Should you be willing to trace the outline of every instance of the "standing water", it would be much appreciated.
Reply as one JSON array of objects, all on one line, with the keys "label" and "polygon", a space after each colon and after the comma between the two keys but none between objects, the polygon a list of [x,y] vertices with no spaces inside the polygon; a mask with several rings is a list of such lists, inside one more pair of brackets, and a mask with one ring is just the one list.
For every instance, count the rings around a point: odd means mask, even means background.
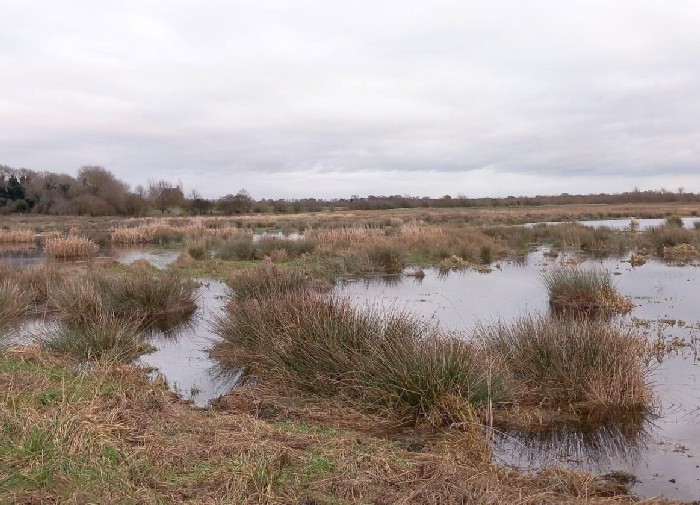
[{"label": "standing water", "polygon": [[[654,365],[651,380],[659,405],[657,415],[618,426],[586,432],[563,429],[535,435],[503,433],[494,438],[495,454],[502,462],[530,471],[554,464],[601,473],[620,471],[632,474],[638,479],[632,491],[643,496],[661,495],[684,500],[697,499],[700,495],[700,372],[697,353],[698,322],[700,314],[697,296],[700,279],[700,269],[691,266],[677,267],[653,261],[635,269],[622,260],[607,259],[600,261],[585,261],[580,267],[605,269],[614,274],[619,291],[633,299],[636,308],[624,320],[639,327],[653,341],[661,332],[670,339],[684,339],[684,344]],[[545,258],[541,251],[530,255],[524,264],[504,264],[487,275],[473,271],[453,272],[446,276],[434,269],[427,269],[425,279],[403,278],[386,283],[381,280],[349,283],[340,287],[337,291],[352,298],[359,305],[380,303],[407,308],[417,315],[433,319],[446,329],[468,331],[480,323],[488,324],[498,320],[509,321],[527,313],[548,311],[548,296],[541,279],[541,272],[559,265],[559,261]]]}]

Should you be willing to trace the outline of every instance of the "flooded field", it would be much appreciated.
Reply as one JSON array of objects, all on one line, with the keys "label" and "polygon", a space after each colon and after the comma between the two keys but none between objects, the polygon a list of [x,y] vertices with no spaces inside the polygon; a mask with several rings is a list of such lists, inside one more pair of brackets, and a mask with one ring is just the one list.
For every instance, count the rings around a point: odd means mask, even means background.
[{"label": "flooded field", "polygon": [[[690,264],[679,266],[653,260],[634,268],[626,257],[581,261],[566,253],[553,259],[544,247],[518,261],[506,261],[493,264],[490,274],[472,270],[448,271],[428,267],[423,278],[402,275],[339,283],[335,289],[339,294],[349,297],[356,306],[398,307],[434,321],[443,328],[467,335],[478,325],[512,321],[522,315],[549,312],[548,294],[541,277],[542,272],[576,261],[581,268],[605,270],[613,274],[618,291],[634,300],[634,309],[616,322],[635,326],[656,349],[651,377],[657,403],[652,415],[603,429],[574,429],[564,426],[554,430],[526,434],[496,429],[493,437],[496,458],[504,464],[530,471],[551,466],[562,466],[604,474],[618,471],[635,477],[632,492],[645,497],[658,495],[685,500],[700,497],[700,392],[698,356],[700,333],[700,304],[697,297],[700,269]],[[156,350],[140,357],[138,362],[163,375],[171,389],[198,407],[203,407],[241,382],[244,369],[224,371],[207,354],[219,337],[212,330],[212,320],[222,310],[227,287],[221,282],[199,278],[196,312],[185,324],[166,332],[153,330],[147,338]],[[180,255],[181,249],[112,247],[101,250],[99,256],[127,264],[143,259],[160,269],[166,269]],[[23,268],[49,262],[37,246],[7,246],[0,250],[0,262]],[[42,320],[31,320],[21,325],[17,342],[41,330]],[[616,229],[629,228],[630,220],[581,221],[586,226],[606,226]],[[263,238],[299,240],[303,234],[254,233],[253,242]],[[663,224],[663,219],[640,219],[637,229],[642,230]],[[698,218],[683,218],[685,228],[694,228]]]},{"label": "flooded field", "polygon": [[[616,230],[621,230],[630,229],[631,219],[607,219],[603,220],[583,220],[577,222],[585,226],[596,227],[607,227]],[[666,223],[666,219],[635,219],[635,229],[639,231],[647,230],[650,228],[660,226]],[[696,222],[700,222],[700,218],[696,217],[683,217],[681,220],[685,228],[693,228]],[[534,226],[540,224],[546,224],[551,225],[562,224],[559,222],[534,222],[525,224],[525,226]]]},{"label": "flooded field", "polygon": [[[582,262],[581,266],[608,270],[614,274],[618,289],[634,300],[635,308],[622,321],[639,326],[652,342],[663,334],[668,342],[676,342],[675,349],[654,364],[651,379],[659,403],[656,415],[641,422],[590,432],[571,431],[563,428],[559,431],[527,436],[498,432],[495,437],[496,456],[504,463],[532,470],[554,464],[601,473],[621,471],[633,474],[638,480],[632,491],[643,496],[661,495],[688,500],[700,497],[700,367],[697,357],[697,342],[700,307],[697,296],[700,279],[700,269],[691,266],[679,267],[652,261],[636,269],[621,259]],[[353,282],[339,287],[340,292],[349,296],[359,304],[395,305],[435,320],[446,329],[467,332],[479,323],[487,324],[500,319],[508,321],[527,313],[549,311],[548,296],[540,277],[542,271],[560,264],[562,259],[547,259],[541,251],[530,255],[521,263],[505,263],[488,274],[469,271],[441,274],[439,270],[428,269],[423,280],[402,277]]]}]

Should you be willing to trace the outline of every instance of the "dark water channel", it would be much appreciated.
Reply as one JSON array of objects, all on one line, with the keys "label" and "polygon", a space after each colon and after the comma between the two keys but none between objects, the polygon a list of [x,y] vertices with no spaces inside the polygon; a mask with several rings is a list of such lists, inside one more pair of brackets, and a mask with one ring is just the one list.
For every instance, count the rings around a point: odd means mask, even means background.
[{"label": "dark water channel", "polygon": [[[660,363],[653,361],[651,379],[658,401],[657,414],[642,421],[632,420],[625,425],[587,432],[564,430],[525,436],[514,433],[497,433],[494,443],[496,457],[504,463],[529,470],[558,465],[601,473],[623,471],[632,474],[638,479],[632,491],[644,497],[659,495],[685,500],[699,499],[700,490],[700,368],[696,344],[668,354]],[[541,272],[562,263],[563,258],[551,260],[539,252],[529,255],[523,264],[504,263],[487,275],[471,271],[453,272],[446,276],[433,269],[427,270],[424,279],[407,278],[354,282],[340,287],[339,292],[348,295],[360,305],[367,303],[408,309],[421,316],[432,319],[447,329],[467,332],[480,322],[508,321],[527,313],[548,311],[547,293],[540,279]],[[677,267],[653,261],[635,269],[621,259],[608,259],[600,261],[586,261],[580,266],[606,269],[615,274],[618,289],[634,300],[636,307],[624,320],[631,323],[637,317],[640,330],[653,340],[660,333],[689,341],[700,336],[697,326],[700,319],[700,269],[692,266]]]}]

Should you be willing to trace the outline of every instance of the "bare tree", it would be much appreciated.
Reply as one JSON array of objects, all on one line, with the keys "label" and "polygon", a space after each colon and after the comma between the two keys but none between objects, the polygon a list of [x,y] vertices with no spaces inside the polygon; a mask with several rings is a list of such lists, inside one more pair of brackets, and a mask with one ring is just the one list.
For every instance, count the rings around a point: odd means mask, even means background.
[{"label": "bare tree", "polygon": [[163,180],[159,181],[149,181],[148,186],[148,196],[152,205],[163,213],[169,211],[172,207],[181,206],[185,203],[181,182],[176,185],[169,181]]}]

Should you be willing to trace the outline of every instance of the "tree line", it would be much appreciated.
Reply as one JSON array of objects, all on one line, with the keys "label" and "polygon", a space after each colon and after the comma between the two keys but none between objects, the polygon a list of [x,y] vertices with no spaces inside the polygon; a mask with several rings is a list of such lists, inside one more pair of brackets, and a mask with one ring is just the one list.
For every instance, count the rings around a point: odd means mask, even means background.
[{"label": "tree line", "polygon": [[79,169],[75,177],[65,174],[18,169],[0,165],[0,214],[22,213],[101,216],[110,215],[140,216],[157,213],[166,214],[172,213],[198,215],[231,215],[251,213],[288,213],[317,212],[327,210],[386,210],[400,208],[519,207],[549,205],[582,204],[700,202],[700,194],[678,190],[641,191],[637,189],[625,193],[608,194],[513,196],[498,198],[469,198],[463,195],[436,198],[399,195],[382,196],[371,195],[364,197],[353,195],[348,198],[332,199],[253,199],[244,189],[216,199],[206,199],[196,190],[191,190],[186,196],[182,184],[164,180],[150,181],[146,187],[137,186],[132,190],[128,184],[120,180],[102,166],[85,166]]}]

